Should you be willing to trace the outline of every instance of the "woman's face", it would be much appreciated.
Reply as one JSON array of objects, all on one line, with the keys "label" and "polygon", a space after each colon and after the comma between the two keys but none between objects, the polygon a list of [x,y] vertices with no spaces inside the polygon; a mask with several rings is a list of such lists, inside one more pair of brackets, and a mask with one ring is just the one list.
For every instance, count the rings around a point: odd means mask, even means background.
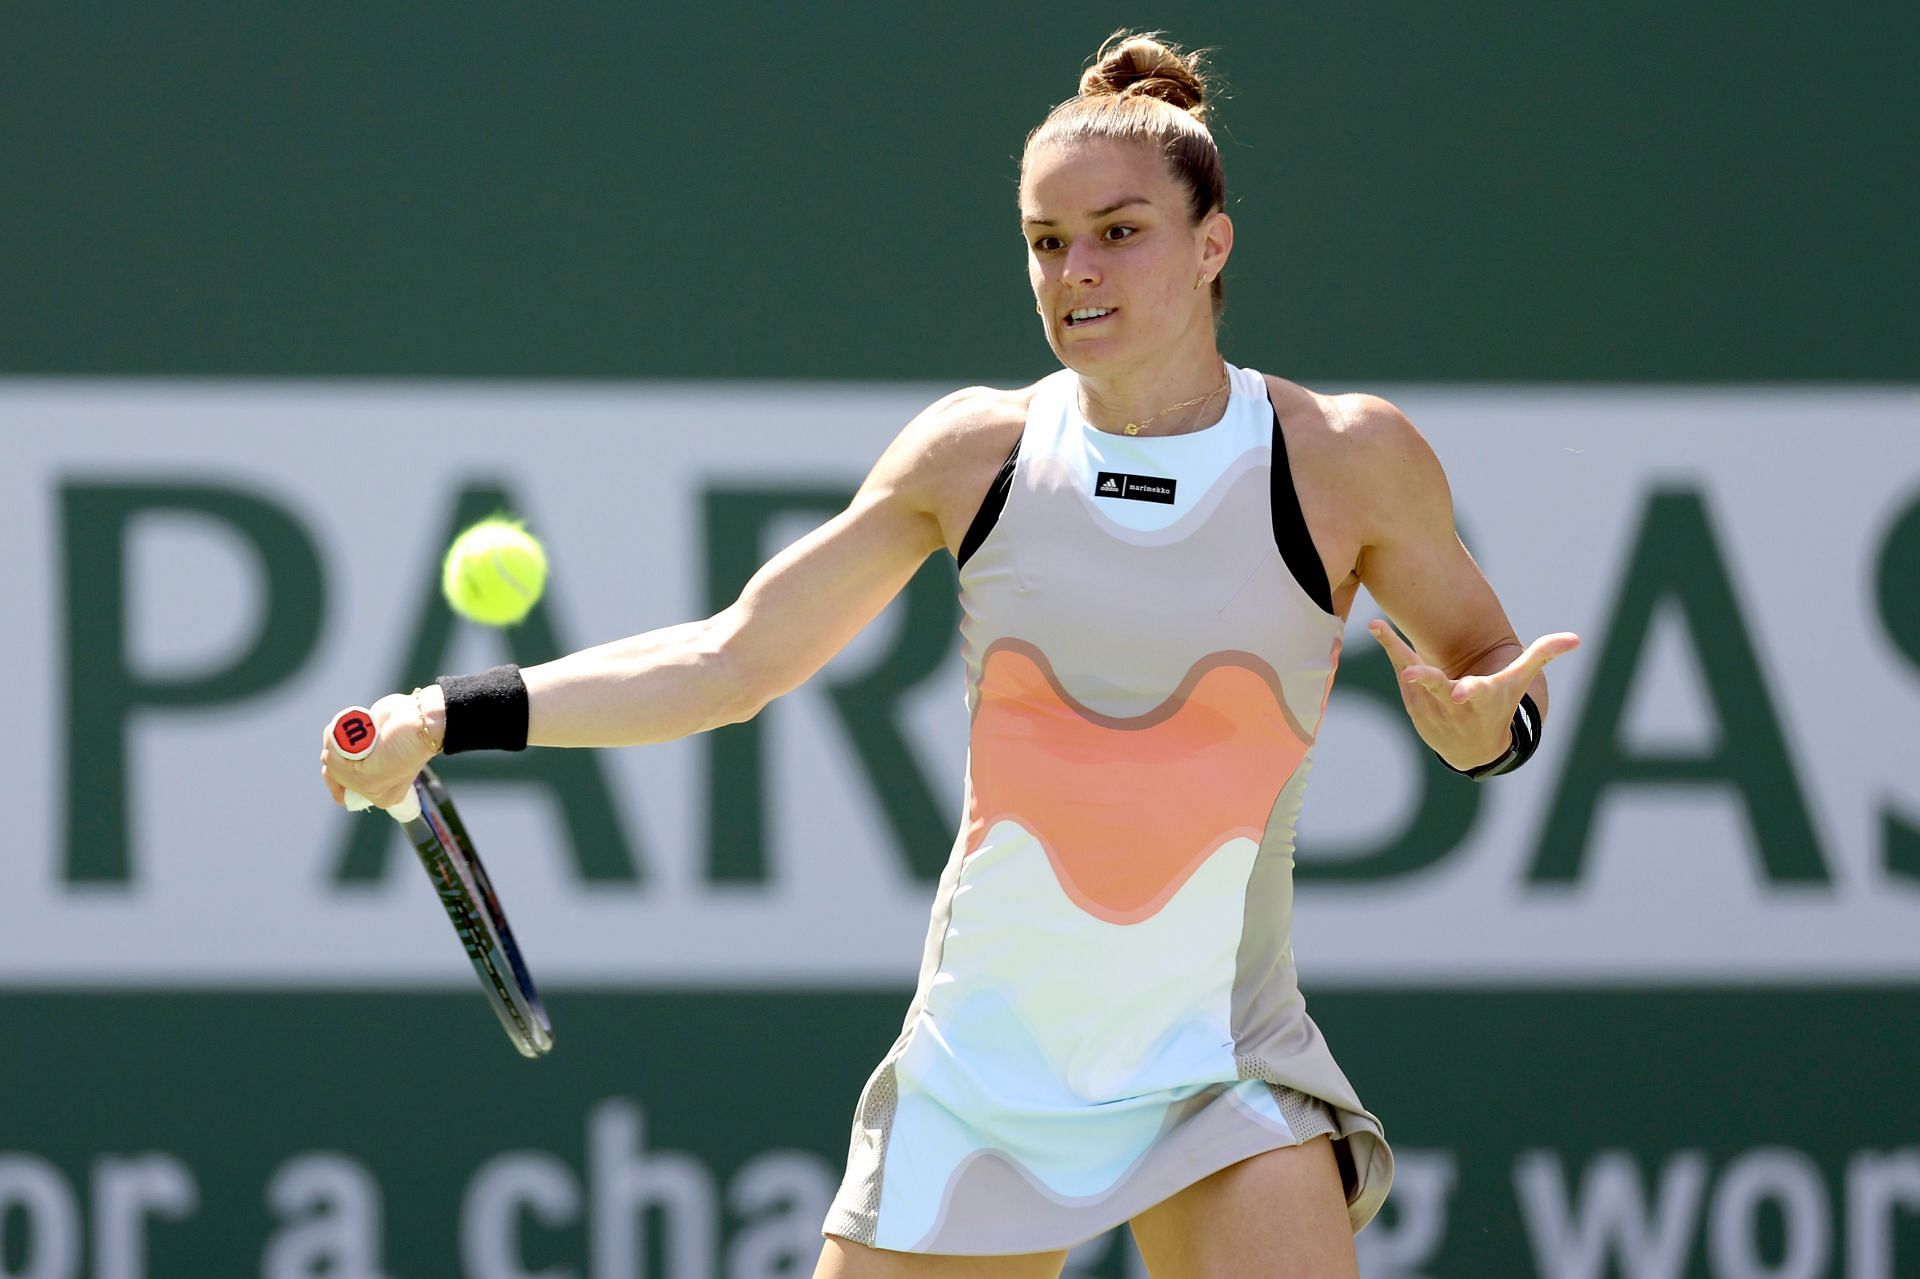
[{"label": "woman's face", "polygon": [[1222,268],[1231,245],[1231,225],[1222,213],[1210,213],[1196,225],[1190,221],[1188,194],[1153,148],[1121,142],[1044,145],[1027,155],[1021,183],[1020,206],[1030,280],[1050,345],[1064,365],[1086,374],[1137,361],[1201,336],[1212,350],[1212,308],[1208,284],[1194,285],[1203,273],[1209,282]]}]

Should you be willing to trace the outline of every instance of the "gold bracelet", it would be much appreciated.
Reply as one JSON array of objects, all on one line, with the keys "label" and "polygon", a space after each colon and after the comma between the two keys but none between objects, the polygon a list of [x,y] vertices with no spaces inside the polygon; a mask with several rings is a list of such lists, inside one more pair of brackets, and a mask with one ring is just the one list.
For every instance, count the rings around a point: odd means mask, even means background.
[{"label": "gold bracelet", "polygon": [[422,687],[416,687],[411,694],[415,705],[422,737],[432,756],[438,756],[441,752],[441,746],[432,739],[427,722],[427,716],[421,699]]}]

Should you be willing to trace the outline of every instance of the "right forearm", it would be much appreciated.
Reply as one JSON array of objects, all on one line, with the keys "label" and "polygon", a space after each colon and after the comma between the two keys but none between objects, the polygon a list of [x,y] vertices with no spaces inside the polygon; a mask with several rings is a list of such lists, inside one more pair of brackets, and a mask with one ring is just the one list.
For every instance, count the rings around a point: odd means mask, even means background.
[{"label": "right forearm", "polygon": [[752,576],[734,603],[709,619],[656,630],[580,652],[522,671],[528,697],[528,745],[623,746],[669,741],[750,718],[768,701],[798,686],[829,661],[892,600],[942,539],[940,527],[917,497],[903,496],[895,478],[870,479],[848,509],[782,550]]},{"label": "right forearm", "polygon": [[529,745],[588,747],[638,745],[673,740],[749,717],[760,704],[729,664],[721,642],[723,627],[719,618],[655,630],[585,650],[522,671],[529,695]]}]

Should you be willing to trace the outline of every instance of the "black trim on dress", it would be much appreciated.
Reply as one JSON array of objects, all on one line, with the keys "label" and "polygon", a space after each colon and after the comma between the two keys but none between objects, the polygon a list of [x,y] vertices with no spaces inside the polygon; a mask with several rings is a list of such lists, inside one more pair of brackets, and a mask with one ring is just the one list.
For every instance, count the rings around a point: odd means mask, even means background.
[{"label": "black trim on dress", "polygon": [[1020,441],[1016,439],[1014,446],[984,497],[981,505],[964,536],[956,557],[956,567],[962,567],[984,541],[995,525],[1005,505],[1014,476]]},{"label": "black trim on dress", "polygon": [[1270,497],[1272,532],[1277,549],[1303,591],[1327,614],[1335,615],[1325,568],[1306,524],[1291,473],[1282,426],[1275,407],[1273,415]]}]

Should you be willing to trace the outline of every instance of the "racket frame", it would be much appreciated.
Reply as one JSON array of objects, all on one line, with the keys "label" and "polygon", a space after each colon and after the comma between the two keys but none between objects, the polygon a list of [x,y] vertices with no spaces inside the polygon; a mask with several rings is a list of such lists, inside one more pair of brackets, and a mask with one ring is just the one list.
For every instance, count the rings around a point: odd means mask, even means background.
[{"label": "racket frame", "polygon": [[494,1011],[515,1049],[528,1058],[544,1057],[553,1047],[551,1024],[489,877],[442,782],[430,767],[422,769],[413,786],[421,808],[418,816],[402,825],[477,974]]}]

